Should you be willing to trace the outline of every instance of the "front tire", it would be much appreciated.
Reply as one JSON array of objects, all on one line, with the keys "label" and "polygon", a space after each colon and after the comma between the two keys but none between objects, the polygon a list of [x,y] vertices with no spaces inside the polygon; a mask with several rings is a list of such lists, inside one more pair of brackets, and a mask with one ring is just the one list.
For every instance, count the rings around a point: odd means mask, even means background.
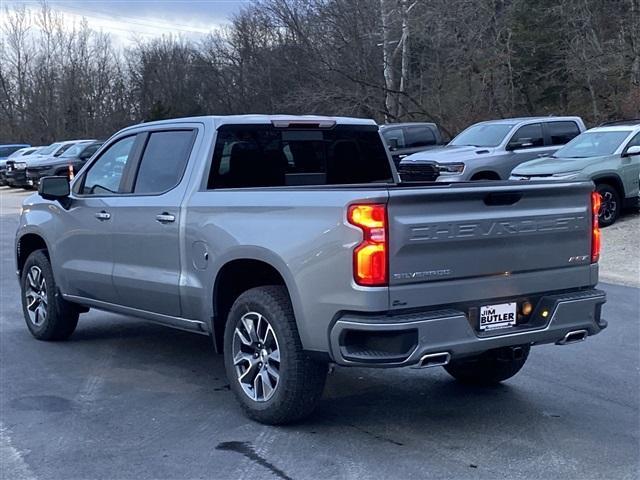
[{"label": "front tire", "polygon": [[61,298],[54,280],[53,273],[50,262],[43,250],[38,250],[31,253],[27,259],[22,270],[21,279],[22,303],[24,316],[28,329],[36,339],[46,341],[65,340],[70,337],[76,328],[79,316],[79,312],[73,305]]},{"label": "front tire", "polygon": [[619,218],[621,210],[621,203],[620,196],[615,188],[607,184],[600,184],[596,186],[596,191],[601,195],[601,207],[598,216],[598,222],[600,227],[607,227],[615,223],[618,218]]},{"label": "front tire", "polygon": [[482,386],[495,385],[516,375],[522,368],[526,362],[530,351],[530,345],[522,345],[518,347],[509,347],[490,350],[479,355],[451,362],[444,367],[447,372],[457,380],[463,383]]},{"label": "front tire", "polygon": [[238,296],[229,313],[224,334],[224,356],[226,372],[231,388],[247,415],[258,422],[272,425],[290,423],[308,416],[318,403],[323,391],[327,373],[327,365],[312,359],[303,351],[287,290],[281,286],[266,286],[251,289]]}]

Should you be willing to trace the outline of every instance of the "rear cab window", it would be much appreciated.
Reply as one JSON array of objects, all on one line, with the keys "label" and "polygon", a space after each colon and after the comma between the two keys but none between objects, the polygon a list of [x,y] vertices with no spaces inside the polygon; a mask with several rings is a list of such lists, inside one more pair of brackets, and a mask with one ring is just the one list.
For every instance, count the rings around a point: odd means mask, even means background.
[{"label": "rear cab window", "polygon": [[208,183],[208,189],[223,188],[275,187],[291,186],[384,183],[394,182],[387,153],[376,126],[362,125],[337,125],[331,128],[279,128],[272,125],[259,124],[255,125],[224,125],[219,128]]}]

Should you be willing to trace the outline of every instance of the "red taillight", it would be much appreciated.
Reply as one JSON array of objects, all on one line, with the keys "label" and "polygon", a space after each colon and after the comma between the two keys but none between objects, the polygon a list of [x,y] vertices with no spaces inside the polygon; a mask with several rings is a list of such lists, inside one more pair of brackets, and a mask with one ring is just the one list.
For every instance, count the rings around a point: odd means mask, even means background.
[{"label": "red taillight", "polygon": [[370,286],[386,286],[388,282],[387,273],[387,224],[386,205],[382,204],[362,204],[349,206],[347,218],[350,223],[362,229],[363,233],[363,241],[354,249],[354,279],[359,285]]},{"label": "red taillight", "polygon": [[600,254],[601,244],[601,234],[599,226],[598,216],[601,205],[601,195],[597,192],[592,192],[591,196],[592,216],[593,214],[592,227],[591,258],[591,262],[594,263],[598,262]]}]

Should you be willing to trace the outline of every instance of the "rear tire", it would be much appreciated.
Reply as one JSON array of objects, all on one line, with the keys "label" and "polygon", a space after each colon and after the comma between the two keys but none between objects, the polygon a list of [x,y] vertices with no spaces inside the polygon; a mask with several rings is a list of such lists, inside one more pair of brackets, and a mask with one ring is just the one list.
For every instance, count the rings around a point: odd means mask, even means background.
[{"label": "rear tire", "polygon": [[444,367],[447,372],[457,380],[467,384],[488,386],[497,384],[514,376],[520,371],[526,362],[530,351],[530,345],[520,345],[521,350],[519,355],[514,355],[514,350],[510,347],[491,350],[476,356],[454,361]]},{"label": "rear tire", "polygon": [[615,223],[618,218],[619,218],[621,210],[621,203],[620,196],[615,188],[608,184],[603,183],[596,186],[596,190],[601,196],[601,207],[598,216],[598,222],[600,227],[607,227]]},{"label": "rear tire", "polygon": [[45,341],[64,340],[68,339],[76,328],[79,316],[79,312],[74,305],[64,300],[58,291],[54,278],[50,262],[43,250],[36,250],[30,254],[25,263],[21,275],[21,292],[23,312],[28,329],[36,339]]},{"label": "rear tire", "polygon": [[251,289],[241,294],[234,303],[228,315],[224,337],[224,357],[226,372],[232,391],[248,416],[261,423],[272,425],[290,423],[308,416],[314,409],[322,395],[327,375],[327,364],[316,361],[303,351],[288,293],[283,286],[265,286]]}]

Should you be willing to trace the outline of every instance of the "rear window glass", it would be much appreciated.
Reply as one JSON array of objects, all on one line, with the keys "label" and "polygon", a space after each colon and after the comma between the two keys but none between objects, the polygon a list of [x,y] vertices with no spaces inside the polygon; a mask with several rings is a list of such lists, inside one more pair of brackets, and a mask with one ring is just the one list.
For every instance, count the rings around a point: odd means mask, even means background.
[{"label": "rear window glass", "polygon": [[339,125],[331,129],[284,129],[266,125],[228,125],[220,127],[214,152],[213,163],[208,183],[208,188],[273,187],[281,186],[353,184],[392,181],[392,174],[386,151],[375,126]]},{"label": "rear window glass", "polygon": [[560,121],[558,122],[548,122],[546,125],[549,136],[551,141],[551,145],[564,145],[581,133],[576,123],[571,121]]}]

